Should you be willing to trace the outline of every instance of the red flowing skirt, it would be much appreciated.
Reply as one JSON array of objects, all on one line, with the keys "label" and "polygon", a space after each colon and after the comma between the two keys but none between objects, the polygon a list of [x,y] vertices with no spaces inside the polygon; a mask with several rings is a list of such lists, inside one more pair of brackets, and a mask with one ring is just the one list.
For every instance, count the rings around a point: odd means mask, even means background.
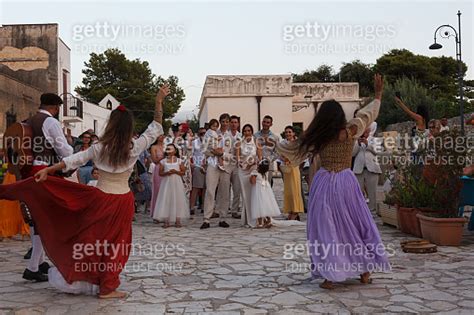
[{"label": "red flowing skirt", "polygon": [[132,228],[132,223],[134,212],[134,197],[132,191],[125,194],[111,194],[105,193],[94,187],[83,185],[50,176],[45,182],[37,183],[32,177],[9,185],[0,185],[0,199],[15,200],[21,200],[28,205],[35,224],[35,228],[42,239],[43,245],[48,256],[68,283],[76,281],[86,281],[100,286],[100,294],[106,294],[116,289],[120,284],[119,275],[128,260],[131,248]]}]

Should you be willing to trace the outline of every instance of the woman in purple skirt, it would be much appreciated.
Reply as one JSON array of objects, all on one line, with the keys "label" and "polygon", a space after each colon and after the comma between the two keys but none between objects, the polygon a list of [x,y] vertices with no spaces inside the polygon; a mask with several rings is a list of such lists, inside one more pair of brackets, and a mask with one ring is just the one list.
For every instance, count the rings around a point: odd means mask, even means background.
[{"label": "woman in purple skirt", "polygon": [[311,270],[313,277],[326,279],[320,286],[326,289],[333,289],[333,283],[360,276],[360,281],[365,284],[371,283],[370,273],[374,271],[387,271],[391,269],[380,235],[357,180],[351,169],[351,159],[354,142],[375,119],[378,115],[383,87],[383,81],[380,75],[375,75],[375,100],[359,111],[356,117],[347,122],[341,105],[336,100],[329,100],[322,103],[315,117],[300,139],[298,148],[279,146],[280,153],[291,157],[296,161],[308,153],[319,154],[321,166],[313,179],[310,190],[307,220],[307,231],[308,245],[312,266]]}]

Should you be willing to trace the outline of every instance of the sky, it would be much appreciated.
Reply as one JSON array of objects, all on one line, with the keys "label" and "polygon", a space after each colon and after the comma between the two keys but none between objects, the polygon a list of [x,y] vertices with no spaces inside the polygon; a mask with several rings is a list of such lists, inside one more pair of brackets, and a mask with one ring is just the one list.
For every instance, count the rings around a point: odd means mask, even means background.
[{"label": "sky", "polygon": [[186,98],[174,120],[190,119],[196,110],[206,76],[214,74],[281,74],[299,73],[323,64],[329,64],[337,71],[343,63],[358,59],[366,63],[375,63],[376,59],[391,49],[404,48],[418,54],[430,56],[455,56],[455,38],[437,38],[444,47],[440,50],[429,50],[428,46],[433,43],[434,31],[440,25],[449,24],[458,29],[457,10],[462,11],[462,58],[469,68],[466,79],[474,79],[473,27],[474,1],[253,1],[125,1],[121,0],[75,1],[14,1],[0,0],[0,24],[13,24],[59,23],[60,38],[71,48],[71,81],[73,88],[81,84],[83,67],[91,52],[99,53],[110,47],[118,47],[131,59],[137,58],[148,61],[153,72],[163,77],[174,75],[179,78],[179,85],[185,90]]}]

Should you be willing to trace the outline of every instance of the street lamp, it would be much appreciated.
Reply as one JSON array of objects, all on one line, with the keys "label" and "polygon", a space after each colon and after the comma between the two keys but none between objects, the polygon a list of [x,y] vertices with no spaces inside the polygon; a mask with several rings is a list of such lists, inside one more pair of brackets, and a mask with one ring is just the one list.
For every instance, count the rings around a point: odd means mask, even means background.
[{"label": "street lamp", "polygon": [[458,63],[458,76],[459,96],[459,100],[461,131],[462,135],[464,135],[464,115],[463,92],[463,78],[462,71],[461,46],[461,13],[458,9],[457,17],[458,15],[458,31],[452,26],[447,24],[439,26],[434,33],[434,43],[428,47],[433,50],[441,49],[443,46],[437,42],[437,37],[438,31],[441,38],[445,38],[454,37],[456,45],[456,59]]}]

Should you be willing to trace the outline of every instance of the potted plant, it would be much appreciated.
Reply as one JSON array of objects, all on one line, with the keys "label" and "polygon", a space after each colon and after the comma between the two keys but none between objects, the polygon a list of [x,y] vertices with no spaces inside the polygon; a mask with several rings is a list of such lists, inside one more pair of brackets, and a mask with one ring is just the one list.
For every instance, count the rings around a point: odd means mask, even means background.
[{"label": "potted plant", "polygon": [[397,217],[399,225],[399,228],[402,232],[413,235],[417,237],[422,237],[420,224],[417,215],[420,211],[416,207],[416,203],[412,187],[414,180],[409,173],[404,173],[403,176],[405,180],[397,182],[394,187],[394,199],[397,205]]},{"label": "potted plant", "polygon": [[[384,216],[396,214],[398,227],[402,232],[413,235],[417,237],[421,237],[421,230],[419,220],[416,216],[420,210],[417,207],[416,198],[414,194],[417,189],[413,189],[417,182],[417,178],[421,177],[421,170],[419,166],[411,163],[404,163],[396,162],[404,159],[395,159],[393,155],[391,164],[394,166],[395,174],[390,177],[391,189],[386,200],[386,204],[394,204],[396,207],[396,213],[392,210],[390,214],[386,212]],[[410,155],[408,153],[402,152],[393,152],[399,156],[406,157]],[[386,208],[382,210],[388,210]]]},{"label": "potted plant", "polygon": [[425,161],[425,165],[423,175],[423,180],[429,185],[431,185],[435,192],[427,202],[427,206],[432,212],[417,213],[420,223],[423,237],[427,239],[431,242],[438,245],[459,246],[462,239],[463,227],[467,220],[459,215],[458,209],[460,198],[460,193],[462,186],[461,177],[464,166],[464,161],[468,161],[472,153],[469,148],[467,138],[460,134],[459,130],[454,128],[448,132],[444,132],[430,140],[427,147],[420,151]]}]

